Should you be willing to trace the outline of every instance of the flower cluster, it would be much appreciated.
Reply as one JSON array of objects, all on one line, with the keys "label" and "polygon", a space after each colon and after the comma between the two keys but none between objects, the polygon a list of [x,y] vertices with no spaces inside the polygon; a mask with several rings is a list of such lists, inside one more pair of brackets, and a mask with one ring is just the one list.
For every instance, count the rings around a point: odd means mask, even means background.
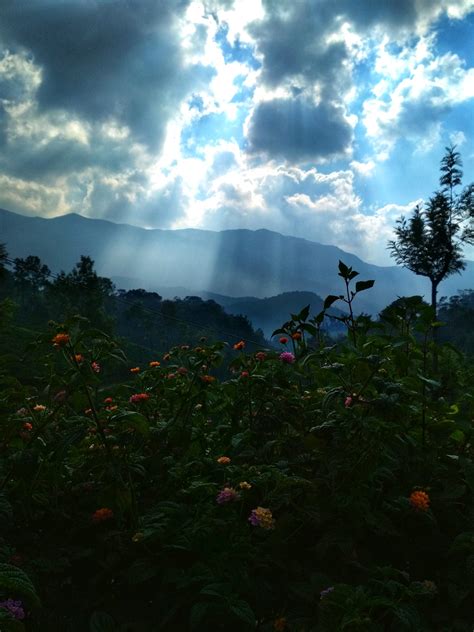
[{"label": "flower cluster", "polygon": [[423,511],[427,511],[429,508],[430,501],[429,497],[427,493],[422,491],[413,491],[409,497],[410,503],[415,510]]},{"label": "flower cluster", "polygon": [[25,614],[22,602],[19,600],[8,599],[0,602],[0,607],[8,611],[15,619],[20,620],[25,619]]},{"label": "flower cluster", "polygon": [[34,406],[33,409],[36,412],[44,412],[46,410],[46,406],[39,404],[38,404]]},{"label": "flower cluster", "polygon": [[261,507],[256,507],[258,508],[252,510],[248,520],[254,526],[258,526],[264,529],[269,530],[274,528],[275,522],[270,509]]},{"label": "flower cluster", "polygon": [[112,519],[114,515],[112,510],[109,508],[103,508],[96,510],[92,516],[92,521],[95,523],[99,523]]},{"label": "flower cluster", "polygon": [[130,372],[134,374],[140,372],[140,367],[136,366],[138,367],[134,367],[130,369]]},{"label": "flower cluster", "polygon": [[222,457],[217,458],[217,463],[224,465],[230,464],[231,460],[229,457],[225,456],[220,456]]},{"label": "flower cluster", "polygon": [[70,339],[69,335],[65,333],[58,333],[53,337],[52,341],[53,345],[57,347],[61,347],[65,346],[69,343]]},{"label": "flower cluster", "polygon": [[236,350],[243,350],[245,347],[245,342],[242,340],[237,343],[233,345],[233,349]]},{"label": "flower cluster", "polygon": [[248,481],[244,481],[240,482],[239,485],[238,485],[240,489],[247,490],[251,489],[252,485],[247,482]]},{"label": "flower cluster", "polygon": [[320,592],[320,598],[323,599],[327,596],[334,591],[334,586],[331,586],[325,589]]},{"label": "flower cluster", "polygon": [[149,363],[149,367],[153,368],[161,366],[159,361],[152,361],[150,362]]},{"label": "flower cluster", "polygon": [[234,488],[229,487],[225,487],[224,489],[220,491],[216,498],[216,502],[219,504],[223,504],[225,503],[234,501],[239,499],[239,495]]},{"label": "flower cluster", "polygon": [[132,395],[129,400],[130,403],[141,403],[146,401],[150,399],[150,395],[146,393],[138,393]]},{"label": "flower cluster", "polygon": [[99,363],[95,361],[94,360],[91,364],[91,368],[93,372],[98,373],[101,371],[101,368]]},{"label": "flower cluster", "polygon": [[282,352],[279,357],[280,359],[283,363],[292,364],[295,362],[295,357],[293,353],[289,352]]}]

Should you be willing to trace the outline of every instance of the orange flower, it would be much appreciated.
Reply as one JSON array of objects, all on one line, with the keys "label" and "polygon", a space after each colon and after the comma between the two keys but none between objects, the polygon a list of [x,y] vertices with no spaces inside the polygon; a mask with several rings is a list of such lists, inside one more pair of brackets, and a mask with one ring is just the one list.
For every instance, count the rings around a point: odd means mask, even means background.
[{"label": "orange flower", "polygon": [[97,524],[98,523],[103,522],[107,520],[112,519],[114,515],[112,510],[109,508],[103,508],[96,510],[92,516],[92,521]]},{"label": "orange flower", "polygon": [[140,372],[140,367],[134,367],[130,369],[130,372],[135,374],[136,373]]},{"label": "orange flower", "polygon": [[228,457],[226,456],[222,456],[218,458],[217,459],[217,463],[225,465],[229,464],[231,461],[232,460]]},{"label": "orange flower", "polygon": [[216,378],[210,375],[203,375],[205,376],[201,376],[201,380],[205,383],[211,383],[215,381],[216,379]]},{"label": "orange flower", "polygon": [[68,334],[64,333],[57,333],[52,340],[52,342],[55,346],[59,347],[64,346],[68,344],[70,340],[70,336]]},{"label": "orange flower", "polygon": [[280,617],[274,621],[273,627],[276,632],[284,632],[284,631],[287,627],[287,623],[286,618],[282,617]]},{"label": "orange flower", "polygon": [[293,333],[291,337],[292,337],[293,340],[301,340],[302,336],[301,332],[297,331],[298,332]]},{"label": "orange flower", "polygon": [[233,349],[236,350],[243,350],[245,346],[245,342],[242,340],[237,343],[233,345]]},{"label": "orange flower", "polygon": [[414,509],[422,511],[426,511],[429,509],[430,499],[427,493],[422,491],[413,491],[409,497],[410,503]]},{"label": "orange flower", "polygon": [[160,362],[158,361],[152,361],[148,363],[151,368],[159,367],[160,366]]},{"label": "orange flower", "polygon": [[74,358],[75,358],[76,363],[80,364],[81,363],[83,362],[84,358],[82,354],[75,354]]},{"label": "orange flower", "polygon": [[36,412],[42,412],[46,410],[46,406],[39,404],[38,404],[34,406],[33,409]]},{"label": "orange flower", "polygon": [[33,428],[32,424],[30,422],[26,422],[23,424],[23,428],[28,431],[31,431]]}]

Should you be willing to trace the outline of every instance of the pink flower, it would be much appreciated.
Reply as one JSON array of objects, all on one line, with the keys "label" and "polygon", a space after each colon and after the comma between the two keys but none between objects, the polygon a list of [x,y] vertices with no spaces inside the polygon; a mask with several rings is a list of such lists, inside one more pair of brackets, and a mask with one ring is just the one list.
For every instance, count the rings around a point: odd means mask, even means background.
[{"label": "pink flower", "polygon": [[239,495],[234,488],[226,487],[220,491],[216,498],[216,503],[221,504],[234,501],[239,499]]},{"label": "pink flower", "polygon": [[284,363],[293,364],[295,361],[295,357],[293,353],[285,351],[281,353],[279,357],[282,362]]},{"label": "pink flower", "polygon": [[131,396],[129,400],[130,403],[140,403],[149,400],[150,396],[149,394],[145,393],[139,393]]},{"label": "pink flower", "polygon": [[91,367],[92,369],[95,373],[99,373],[101,369],[99,363],[94,361],[94,362],[91,363]]},{"label": "pink flower", "polygon": [[351,396],[347,396],[344,403],[344,406],[347,408],[351,407],[353,403],[353,398]]}]

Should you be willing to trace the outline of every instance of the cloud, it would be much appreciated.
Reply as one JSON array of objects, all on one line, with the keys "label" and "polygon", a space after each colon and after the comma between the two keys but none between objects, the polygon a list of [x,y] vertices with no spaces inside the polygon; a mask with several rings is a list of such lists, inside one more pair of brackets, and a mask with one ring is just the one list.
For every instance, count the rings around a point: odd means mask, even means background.
[{"label": "cloud", "polygon": [[14,0],[4,0],[2,7],[2,19],[0,23],[0,40],[13,52],[27,52],[41,69],[43,77],[38,90],[38,103],[41,110],[61,109],[92,122],[113,118],[129,128],[136,140],[151,147],[158,147],[163,139],[167,121],[174,113],[175,108],[190,91],[203,85],[212,78],[212,69],[187,63],[180,42],[180,23],[189,2],[183,0],[135,0],[132,9],[128,3],[113,0],[109,2],[83,2],[76,0],[65,3],[19,3]]},{"label": "cloud", "polygon": [[269,156],[281,158],[291,161],[298,162],[337,156],[348,151],[352,138],[352,129],[345,117],[342,109],[330,103],[320,102],[317,106],[302,97],[290,99],[275,99],[257,104],[251,116],[248,127],[248,138],[251,152],[263,152]]}]

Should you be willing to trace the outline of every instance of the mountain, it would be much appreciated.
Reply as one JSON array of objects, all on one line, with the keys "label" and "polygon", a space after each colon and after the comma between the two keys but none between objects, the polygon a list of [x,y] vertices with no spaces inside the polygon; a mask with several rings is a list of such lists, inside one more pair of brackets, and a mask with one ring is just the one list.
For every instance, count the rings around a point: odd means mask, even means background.
[{"label": "mountain", "polygon": [[[375,313],[399,296],[413,294],[429,295],[428,281],[396,266],[381,267],[366,263],[356,256],[338,248],[266,230],[229,230],[218,232],[194,229],[172,230],[150,230],[71,214],[51,219],[23,216],[0,209],[0,242],[4,242],[11,257],[24,257],[31,254],[39,256],[53,271],[70,270],[83,254],[93,258],[100,275],[130,279],[136,286],[158,291],[162,288],[187,288],[192,295],[203,291],[235,298],[245,296],[263,298],[293,291],[313,292],[323,297],[342,290],[337,268],[339,258],[360,272],[360,279],[375,279],[375,288],[357,297],[357,310]],[[440,296],[456,294],[458,290],[474,287],[474,262],[470,262],[462,276],[451,277],[440,286]]]}]

